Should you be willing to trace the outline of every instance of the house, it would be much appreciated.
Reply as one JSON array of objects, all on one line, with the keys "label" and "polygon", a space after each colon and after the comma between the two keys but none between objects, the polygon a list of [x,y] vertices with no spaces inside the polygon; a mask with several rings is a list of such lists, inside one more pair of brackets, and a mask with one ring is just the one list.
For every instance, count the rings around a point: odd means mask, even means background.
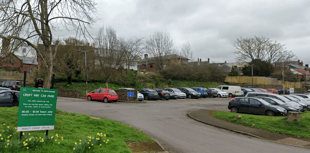
[{"label": "house", "polygon": [[[148,58],[148,54],[145,54],[145,55],[144,59],[139,62],[138,69],[139,71],[143,71],[144,70],[150,72],[156,72],[158,70],[159,62],[158,64],[159,60],[160,62],[159,57],[154,57]],[[189,59],[185,57],[175,54],[169,54],[171,55],[166,55],[161,57],[162,61],[161,61],[163,64],[163,68],[167,67],[170,64],[188,64]]]},{"label": "house", "polygon": [[38,62],[37,58],[26,57],[18,56],[14,55],[16,54],[10,53],[5,56],[4,56],[0,59],[1,61],[1,65],[2,69],[6,70],[7,71],[16,71],[20,72],[27,71],[28,73],[32,73],[35,68],[38,68]]}]

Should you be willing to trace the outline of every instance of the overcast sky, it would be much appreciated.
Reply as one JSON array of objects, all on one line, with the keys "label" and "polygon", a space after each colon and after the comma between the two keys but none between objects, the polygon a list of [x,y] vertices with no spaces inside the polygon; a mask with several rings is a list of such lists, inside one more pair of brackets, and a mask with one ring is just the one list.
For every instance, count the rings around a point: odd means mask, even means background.
[{"label": "overcast sky", "polygon": [[310,0],[97,0],[97,6],[98,20],[90,30],[93,35],[96,35],[100,27],[112,27],[117,31],[117,35],[121,37],[130,38],[135,37],[148,39],[154,32],[159,31],[169,32],[177,47],[184,43],[189,42],[191,45],[193,53],[193,59],[201,58],[204,62],[208,58],[213,62],[222,62],[226,61],[230,63],[237,62],[234,53],[235,49],[233,43],[237,38],[244,37],[264,36],[280,43],[285,44],[288,50],[292,50],[298,58],[305,63],[310,64]]}]

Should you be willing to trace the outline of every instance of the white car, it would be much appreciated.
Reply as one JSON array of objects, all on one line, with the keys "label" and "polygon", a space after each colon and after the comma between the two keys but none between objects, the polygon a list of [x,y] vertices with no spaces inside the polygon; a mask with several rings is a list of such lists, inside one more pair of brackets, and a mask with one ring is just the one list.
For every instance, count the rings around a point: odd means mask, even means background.
[{"label": "white car", "polygon": [[175,93],[176,95],[177,93],[178,98],[181,99],[185,99],[186,98],[186,94],[180,91],[179,89],[175,88],[165,88],[164,90]]},{"label": "white car", "polygon": [[240,97],[243,96],[243,93],[240,86],[233,86],[225,85],[222,85],[218,86],[219,89],[225,92],[227,92],[227,93],[229,97],[234,97],[232,96],[236,97]]},{"label": "white car", "polygon": [[216,90],[218,95],[218,97],[222,97],[227,98],[228,97],[228,93],[221,90],[217,88],[210,88]]}]

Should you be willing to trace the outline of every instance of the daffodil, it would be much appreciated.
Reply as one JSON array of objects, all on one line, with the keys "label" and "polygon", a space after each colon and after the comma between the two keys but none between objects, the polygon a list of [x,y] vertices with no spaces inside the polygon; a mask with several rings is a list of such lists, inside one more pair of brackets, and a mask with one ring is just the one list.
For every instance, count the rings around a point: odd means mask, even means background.
[{"label": "daffodil", "polygon": [[108,142],[109,141],[105,142],[108,143]]},{"label": "daffodil", "polygon": [[0,139],[3,140],[3,138]]},{"label": "daffodil", "polygon": [[6,144],[9,145],[9,143]]},{"label": "daffodil", "polygon": [[89,145],[89,142],[88,143]]},{"label": "daffodil", "polygon": [[75,145],[77,145],[77,142],[75,142]]},{"label": "daffodil", "polygon": [[7,142],[10,142],[10,140],[7,140]]},{"label": "daffodil", "polygon": [[91,148],[90,146],[89,149]]},{"label": "daffodil", "polygon": [[29,149],[29,147],[26,148]]},{"label": "daffodil", "polygon": [[57,139],[54,140],[57,141]]},{"label": "daffodil", "polygon": [[6,127],[9,128],[9,126]]},{"label": "daffodil", "polygon": [[60,144],[60,142],[57,143]]},{"label": "daffodil", "polygon": [[96,138],[96,140],[99,140],[99,138]]},{"label": "daffodil", "polygon": [[93,146],[93,144],[90,145]]},{"label": "daffodil", "polygon": [[75,148],[72,149],[75,150]]},{"label": "daffodil", "polygon": [[24,135],[24,133],[21,134]]},{"label": "daffodil", "polygon": [[80,143],[79,143],[80,145],[82,144]]},{"label": "daffodil", "polygon": [[80,142],[82,141],[80,140],[79,140]]},{"label": "daffodil", "polygon": [[29,132],[28,135],[31,135]]},{"label": "daffodil", "polygon": [[99,145],[102,146],[102,144]]},{"label": "daffodil", "polygon": [[104,137],[106,137],[106,134],[104,134]]},{"label": "daffodil", "polygon": [[56,134],[56,137],[58,137],[58,134]]}]

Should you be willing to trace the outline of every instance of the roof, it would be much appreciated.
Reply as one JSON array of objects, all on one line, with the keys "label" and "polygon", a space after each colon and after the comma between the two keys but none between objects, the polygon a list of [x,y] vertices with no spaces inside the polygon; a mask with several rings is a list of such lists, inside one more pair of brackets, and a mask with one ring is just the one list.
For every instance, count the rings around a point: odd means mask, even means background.
[{"label": "roof", "polygon": [[38,64],[37,58],[26,57],[20,56],[16,56],[23,61],[23,64],[35,65],[39,65]]},{"label": "roof", "polygon": [[[168,55],[162,56],[162,59],[166,60],[169,59],[173,59],[178,58],[182,59],[189,60],[188,58],[175,54],[172,54]],[[156,59],[154,58],[158,58],[156,57],[151,57],[146,60],[151,61]],[[145,57],[143,60],[145,61]]]},{"label": "roof", "polygon": [[310,73],[308,71],[300,69],[294,69],[292,70],[296,71],[301,74],[310,75]]}]

